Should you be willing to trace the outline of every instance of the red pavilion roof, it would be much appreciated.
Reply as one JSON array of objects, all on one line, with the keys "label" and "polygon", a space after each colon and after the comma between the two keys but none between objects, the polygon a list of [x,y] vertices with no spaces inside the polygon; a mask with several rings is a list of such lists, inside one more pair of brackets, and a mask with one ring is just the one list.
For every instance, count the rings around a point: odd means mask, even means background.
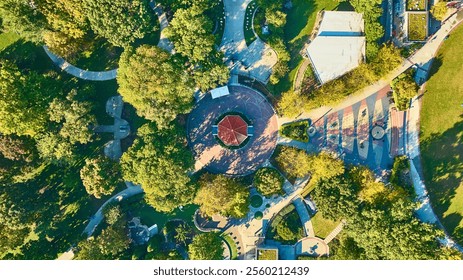
[{"label": "red pavilion roof", "polygon": [[248,136],[247,132],[248,128],[247,124],[240,116],[236,115],[229,115],[222,119],[218,124],[218,136],[221,141],[226,145],[231,146],[238,146],[245,141]]}]

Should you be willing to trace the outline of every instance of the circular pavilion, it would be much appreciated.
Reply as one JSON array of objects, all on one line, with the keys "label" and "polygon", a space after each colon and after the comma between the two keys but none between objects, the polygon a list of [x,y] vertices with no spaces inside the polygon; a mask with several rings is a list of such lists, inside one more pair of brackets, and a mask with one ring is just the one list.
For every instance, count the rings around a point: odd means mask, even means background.
[{"label": "circular pavilion", "polygon": [[242,176],[253,173],[270,158],[277,144],[278,132],[278,120],[272,106],[262,94],[250,88],[238,85],[231,85],[218,96],[208,94],[198,101],[189,116],[187,124],[188,141],[196,160],[195,169],[198,170],[204,167],[211,173],[235,176]]}]

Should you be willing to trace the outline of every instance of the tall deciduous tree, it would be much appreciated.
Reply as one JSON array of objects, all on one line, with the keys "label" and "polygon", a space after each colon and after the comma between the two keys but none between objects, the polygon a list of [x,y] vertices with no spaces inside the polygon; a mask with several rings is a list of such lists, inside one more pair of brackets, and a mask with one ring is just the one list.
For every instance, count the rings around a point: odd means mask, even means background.
[{"label": "tall deciduous tree", "polygon": [[180,9],[175,12],[174,17],[169,26],[166,30],[166,34],[173,43],[177,52],[187,57],[193,61],[196,62],[204,61],[214,50],[215,37],[212,33],[213,24],[211,20],[200,12],[194,9]]},{"label": "tall deciduous tree", "polygon": [[209,232],[207,233],[203,233],[195,236],[192,242],[189,246],[189,256],[191,260],[223,260],[223,252],[224,250],[222,245],[222,241],[218,234],[214,232]]},{"label": "tall deciduous tree", "polygon": [[244,185],[239,182],[235,179],[220,175],[205,174],[200,180],[200,187],[194,201],[200,205],[200,209],[202,213],[211,216],[218,214],[240,218],[245,216],[249,208],[249,192]]},{"label": "tall deciduous tree", "polygon": [[442,21],[447,13],[448,9],[447,7],[447,3],[443,1],[439,1],[439,2],[433,5],[431,9],[431,13],[436,20]]},{"label": "tall deciduous tree", "polygon": [[86,14],[93,30],[98,34],[106,38],[115,46],[127,47],[137,39],[143,38],[146,34],[154,30],[153,18],[153,14],[148,5],[148,1],[142,0],[84,0]]},{"label": "tall deciduous tree", "polygon": [[97,198],[101,198],[101,196],[110,194],[114,191],[116,187],[121,181],[121,176],[119,166],[117,163],[113,162],[108,158],[104,156],[100,156],[93,159],[85,159],[85,166],[81,169],[80,174],[83,184],[88,194],[95,196]]},{"label": "tall deciduous tree", "polygon": [[47,111],[50,98],[59,91],[54,87],[54,83],[51,79],[34,72],[30,72],[26,74],[21,73],[16,65],[3,59],[0,63],[0,133],[34,136],[45,129],[48,117]]},{"label": "tall deciduous tree", "polygon": [[179,114],[186,113],[191,110],[193,102],[194,84],[191,78],[186,72],[181,62],[172,57],[166,52],[156,47],[152,46],[143,45],[135,50],[130,48],[125,51],[121,57],[119,70],[117,79],[119,86],[119,92],[123,97],[125,101],[133,105],[137,109],[137,114],[155,122],[159,128],[165,128]]},{"label": "tall deciduous tree", "polygon": [[266,167],[267,168],[262,168],[257,171],[254,177],[254,184],[257,189],[261,194],[265,196],[269,196],[275,194],[282,193],[283,189],[284,179],[279,172],[275,169]]},{"label": "tall deciduous tree", "polygon": [[282,169],[282,171],[290,177],[295,178],[301,178],[309,174],[311,166],[311,158],[305,151],[301,150],[292,147],[288,147],[284,146],[286,147],[282,147],[276,158],[277,163]]},{"label": "tall deciduous tree", "polygon": [[186,140],[184,136],[184,132],[179,128],[173,126],[168,129],[160,131],[151,124],[148,124],[141,127],[138,131],[139,137],[129,149],[121,158],[121,163],[124,179],[141,185],[145,192],[145,200],[158,211],[169,212],[180,206],[188,204],[192,202],[195,191],[195,186],[187,174],[193,163],[193,158],[191,153],[186,146]]},{"label": "tall deciduous tree", "polygon": [[30,224],[26,221],[26,217],[24,211],[12,203],[6,193],[0,193],[0,258],[4,255],[8,253],[8,251],[13,250],[23,245],[31,230]]},{"label": "tall deciduous tree", "polygon": [[9,31],[18,33],[27,40],[38,42],[42,41],[42,33],[46,27],[46,20],[43,14],[39,12],[37,6],[31,4],[31,1],[27,0],[2,0],[0,3],[0,17],[2,20],[2,25]]}]

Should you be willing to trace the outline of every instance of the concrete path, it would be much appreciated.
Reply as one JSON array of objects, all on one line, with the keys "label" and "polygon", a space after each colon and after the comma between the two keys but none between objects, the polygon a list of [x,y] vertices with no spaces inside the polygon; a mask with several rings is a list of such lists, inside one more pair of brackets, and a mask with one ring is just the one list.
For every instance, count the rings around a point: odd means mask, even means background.
[{"label": "concrete path", "polygon": [[117,74],[117,68],[109,71],[90,71],[81,69],[71,64],[64,60],[64,58],[58,56],[53,53],[49,50],[47,46],[42,46],[48,56],[53,62],[57,66],[62,70],[66,72],[71,75],[81,79],[93,81],[103,81],[115,79]]},{"label": "concrete path", "polygon": [[344,220],[342,220],[333,231],[329,234],[328,234],[324,240],[325,243],[327,244],[331,242],[342,230],[345,225],[346,221]]},{"label": "concrete path", "polygon": [[246,12],[246,8],[252,0],[224,0],[225,18],[225,26],[221,44],[219,48],[225,55],[227,59],[227,63],[233,75],[239,74],[252,77],[266,84],[272,72],[272,67],[277,63],[278,59],[276,52],[272,49],[258,37],[249,47],[246,44],[244,33],[244,25]]},{"label": "concrete path", "polygon": [[304,202],[301,197],[294,199],[293,203],[295,207],[300,219],[306,235],[309,237],[315,237],[315,235],[312,223],[310,220],[310,216],[308,212],[308,210]]},{"label": "concrete path", "polygon": [[103,211],[106,205],[112,202],[119,202],[132,196],[143,193],[143,189],[139,185],[135,185],[129,182],[126,182],[127,188],[120,192],[116,194],[106,201],[90,219],[88,223],[83,232],[85,234],[89,237],[91,236],[98,225],[104,218]]},{"label": "concrete path", "polygon": [[[117,75],[117,69],[106,71],[92,71],[84,70],[73,65],[68,62],[63,58],[53,53],[49,50],[47,46],[42,46],[48,56],[56,66],[57,66],[62,70],[73,76],[84,80],[95,81],[105,81],[115,79]],[[172,42],[168,39],[165,35],[164,29],[168,26],[168,23],[166,15],[163,11],[161,6],[154,3],[155,2],[151,0],[150,5],[158,17],[160,24],[160,29],[161,29],[159,42],[157,46],[167,51],[172,54],[175,53]]]}]

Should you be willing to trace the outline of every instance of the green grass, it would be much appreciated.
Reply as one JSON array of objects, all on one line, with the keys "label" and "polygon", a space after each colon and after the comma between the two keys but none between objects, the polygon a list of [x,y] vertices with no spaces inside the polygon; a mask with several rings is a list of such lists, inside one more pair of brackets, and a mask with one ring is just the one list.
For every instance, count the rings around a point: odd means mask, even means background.
[{"label": "green grass", "polygon": [[9,33],[4,33],[0,34],[0,52],[6,48],[20,39],[20,37],[16,34],[12,32],[7,32]]},{"label": "green grass", "polygon": [[285,35],[284,39],[287,45],[291,59],[289,63],[290,72],[285,78],[281,79],[279,83],[269,88],[274,94],[278,95],[292,88],[292,84],[297,73],[298,66],[302,63],[303,58],[299,53],[309,37],[315,24],[317,13],[322,10],[336,10],[338,7],[344,9],[344,6],[340,4],[338,0],[315,0],[311,1],[305,0],[292,0],[293,7],[289,11],[287,15],[287,23],[284,30]]},{"label": "green grass", "polygon": [[421,153],[425,182],[435,211],[446,229],[458,242],[463,243],[463,105],[463,89],[461,81],[463,74],[463,49],[461,45],[463,38],[463,26],[459,26],[451,35],[439,51],[432,68],[423,99],[423,105],[421,113]]},{"label": "green grass", "polygon": [[426,1],[428,0],[407,0],[407,10],[410,11],[424,11],[426,8]]},{"label": "green grass", "polygon": [[225,13],[223,0],[222,0],[212,9],[210,9],[205,12],[208,17],[214,22],[214,29],[215,29],[213,33],[215,37],[215,44],[220,47],[225,27]]},{"label": "green grass", "polygon": [[273,249],[258,249],[257,252],[257,259],[260,260],[278,260],[278,257],[277,250]]},{"label": "green grass", "polygon": [[426,14],[422,13],[409,13],[408,16],[408,39],[411,41],[421,41],[425,40],[428,35],[428,27],[427,20],[428,22],[428,17]]},{"label": "green grass", "polygon": [[244,26],[244,34],[247,47],[248,46],[250,46],[257,38],[252,28],[253,23],[252,22],[253,13],[257,7],[257,5],[255,1],[251,1],[248,5],[246,9],[245,19]]},{"label": "green grass", "polygon": [[197,205],[189,205],[185,206],[182,210],[178,209],[178,208],[171,213],[165,213],[156,211],[154,208],[144,202],[143,194],[139,194],[121,203],[124,210],[129,211],[135,217],[140,217],[142,223],[148,226],[155,224],[157,225],[160,231],[169,220],[176,219],[180,219],[184,220],[187,224],[193,228],[195,228],[193,222],[193,216],[198,207]]},{"label": "green grass", "polygon": [[221,236],[222,238],[228,245],[231,250],[231,254],[230,259],[233,260],[237,259],[238,253],[237,247],[235,242],[234,241],[230,236],[231,235],[226,234],[222,234]]},{"label": "green grass", "polygon": [[314,229],[315,235],[316,236],[322,239],[326,238],[336,227],[339,223],[340,222],[330,220],[323,217],[321,213],[319,212],[312,217],[311,216],[311,221]]},{"label": "green grass", "polygon": [[298,141],[306,143],[309,141],[309,138],[307,130],[308,130],[309,124],[307,120],[303,120],[305,121],[300,121],[282,125],[280,130],[280,134],[285,137]]}]

